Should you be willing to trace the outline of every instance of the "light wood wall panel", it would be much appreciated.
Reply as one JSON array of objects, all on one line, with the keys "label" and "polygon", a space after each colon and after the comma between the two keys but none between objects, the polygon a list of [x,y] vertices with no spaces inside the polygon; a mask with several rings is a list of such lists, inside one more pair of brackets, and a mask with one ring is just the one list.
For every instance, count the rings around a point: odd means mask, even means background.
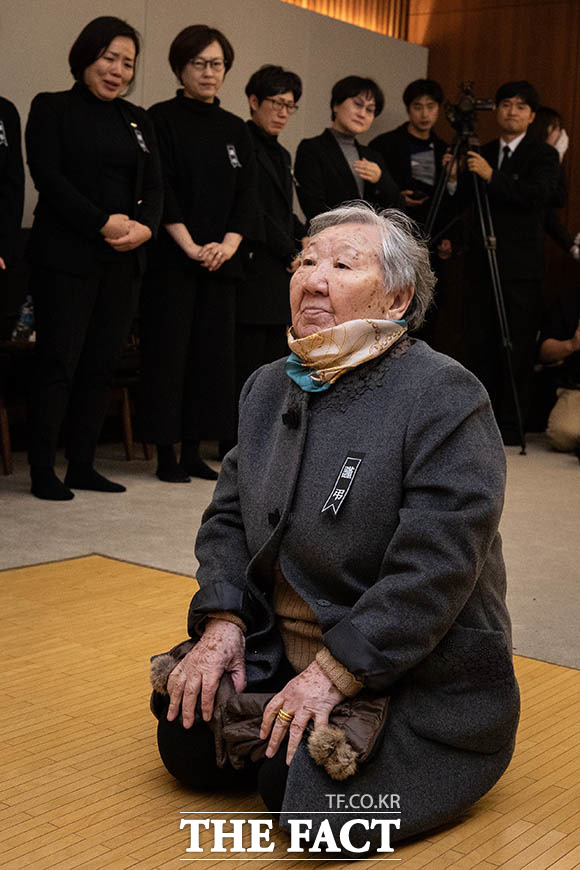
[{"label": "light wood wall panel", "polygon": [[314,12],[393,37],[407,39],[407,27],[409,0],[285,0],[283,1]]},{"label": "light wood wall panel", "polygon": [[[410,0],[408,39],[429,48],[429,74],[443,85],[447,97],[454,103],[461,80],[474,80],[477,96],[492,98],[498,85],[506,80],[527,79],[535,85],[544,104],[554,107],[562,114],[571,142],[564,164],[569,182],[569,201],[561,217],[573,234],[580,230],[580,5],[578,0],[444,0]],[[580,267],[549,242],[549,274],[555,291],[564,284],[579,283]],[[482,113],[478,122],[478,131],[482,142],[496,136],[493,113]],[[449,140],[454,133],[444,119],[438,122],[438,133]]]}]

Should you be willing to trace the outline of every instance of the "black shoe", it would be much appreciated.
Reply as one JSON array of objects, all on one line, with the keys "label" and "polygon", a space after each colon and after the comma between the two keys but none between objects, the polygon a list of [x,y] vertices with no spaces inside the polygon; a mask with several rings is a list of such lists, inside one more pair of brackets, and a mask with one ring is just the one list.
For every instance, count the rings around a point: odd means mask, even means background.
[{"label": "black shoe", "polygon": [[52,467],[31,467],[31,493],[38,498],[47,500],[64,501],[70,500],[74,498],[74,494],[56,475]]},{"label": "black shoe", "polygon": [[159,480],[171,483],[188,483],[192,480],[183,467],[176,461],[172,464],[158,464],[156,475]]},{"label": "black shoe", "polygon": [[120,484],[111,481],[96,471],[90,463],[80,463],[70,462],[65,479],[65,484],[72,489],[76,489],[112,493],[121,493],[126,491],[126,487]]},{"label": "black shoe", "polygon": [[218,473],[205,463],[201,458],[198,457],[191,460],[186,464],[181,460],[180,466],[184,468],[187,473],[193,477],[214,481],[218,479]]},{"label": "black shoe", "polygon": [[574,452],[579,461],[580,461],[580,447],[577,447]]}]

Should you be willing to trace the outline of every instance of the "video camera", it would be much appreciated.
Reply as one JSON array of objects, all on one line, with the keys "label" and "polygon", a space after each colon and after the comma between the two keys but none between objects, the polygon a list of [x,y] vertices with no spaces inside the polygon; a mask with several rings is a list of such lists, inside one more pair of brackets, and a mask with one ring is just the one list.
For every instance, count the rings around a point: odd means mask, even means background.
[{"label": "video camera", "polygon": [[491,99],[481,99],[474,96],[473,88],[474,84],[472,81],[464,81],[460,86],[461,90],[457,104],[452,104],[448,102],[445,105],[445,113],[448,120],[453,127],[460,136],[465,137],[474,134],[476,111],[489,111],[495,109],[495,101]]}]

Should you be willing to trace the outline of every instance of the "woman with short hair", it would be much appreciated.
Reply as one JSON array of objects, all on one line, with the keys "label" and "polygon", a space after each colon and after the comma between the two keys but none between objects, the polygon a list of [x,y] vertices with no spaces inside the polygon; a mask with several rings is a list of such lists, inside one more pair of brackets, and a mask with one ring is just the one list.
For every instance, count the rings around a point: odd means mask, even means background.
[{"label": "woman with short hair", "polygon": [[[37,94],[32,103],[26,130],[28,165],[39,195],[27,253],[33,264],[31,288],[35,303],[37,368],[32,393],[29,455],[33,494],[41,499],[72,500],[74,489],[121,492],[126,488],[105,478],[92,468],[98,437],[105,417],[113,371],[125,343],[136,308],[140,281],[145,265],[144,245],[157,230],[161,212],[162,186],[154,131],[145,111],[122,98],[133,83],[140,42],[136,29],[117,17],[105,16],[94,19],[82,30],[69,52],[69,66],[76,83],[70,91]],[[53,469],[60,429],[68,406],[70,419],[67,447],[69,464],[64,485]]]},{"label": "woman with short hair", "polygon": [[295,171],[299,201],[305,215],[309,219],[344,202],[360,199],[384,208],[401,204],[399,189],[387,169],[379,153],[359,143],[356,137],[369,131],[376,117],[381,114],[384,106],[384,94],[374,79],[349,76],[335,83],[332,89],[330,104],[332,125],[319,136],[301,141],[296,154]]},{"label": "woman with short hair", "polygon": [[[158,135],[165,183],[165,201],[162,230],[152,266],[146,278],[142,310],[143,389],[142,436],[158,446],[157,478],[169,482],[189,482],[190,475],[215,480],[218,474],[199,457],[200,440],[218,440],[224,449],[235,441],[236,399],[235,362],[235,306],[237,285],[241,277],[241,265],[237,251],[243,237],[253,225],[254,161],[250,139],[244,121],[221,107],[217,95],[234,60],[234,49],[222,32],[205,25],[191,25],[180,32],[170,47],[169,62],[182,87],[173,99],[156,104],[149,111]],[[176,459],[174,445],[181,441],[180,463]]]}]

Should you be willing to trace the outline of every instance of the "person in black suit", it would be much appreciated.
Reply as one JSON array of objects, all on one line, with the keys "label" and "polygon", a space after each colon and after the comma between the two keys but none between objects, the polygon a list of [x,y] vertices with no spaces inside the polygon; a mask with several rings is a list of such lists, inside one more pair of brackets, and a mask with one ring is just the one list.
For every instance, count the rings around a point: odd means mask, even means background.
[{"label": "person in black suit", "polygon": [[355,137],[367,132],[384,107],[384,94],[373,79],[350,75],[335,84],[332,90],[330,104],[332,125],[319,136],[301,141],[296,154],[295,173],[300,204],[308,220],[347,201],[363,199],[382,208],[401,205],[399,189],[386,167],[382,158],[376,151],[360,144]]},{"label": "person in black suit", "polygon": [[421,225],[426,219],[432,194],[436,186],[442,170],[442,160],[448,144],[433,132],[433,128],[438,119],[440,106],[443,101],[443,90],[435,80],[421,79],[412,82],[404,89],[403,98],[409,120],[395,129],[377,136],[369,143],[371,148],[380,153],[389,172],[400,188],[406,211]]},{"label": "person in black suit", "polygon": [[[39,94],[33,100],[26,129],[28,164],[39,195],[27,254],[33,263],[31,287],[35,305],[37,337],[37,369],[32,391],[29,455],[33,494],[42,499],[65,500],[73,498],[73,488],[121,493],[125,488],[104,478],[92,468],[97,442],[107,408],[112,372],[125,343],[134,314],[145,255],[143,247],[158,227],[162,202],[160,167],[153,128],[145,112],[121,98],[133,80],[140,41],[134,29],[121,19],[107,16],[94,19],[82,31],[70,50],[69,63],[75,83],[71,91]],[[70,428],[67,445],[68,469],[64,484],[56,476],[53,468],[59,432],[68,406],[70,406]]]},{"label": "person in black suit", "polygon": [[237,376],[239,392],[248,377],[255,369],[288,353],[286,329],[290,323],[289,288],[291,268],[301,237],[305,235],[305,228],[293,212],[293,184],[290,153],[277,141],[289,119],[297,110],[303,87],[299,76],[278,66],[266,65],[252,75],[245,89],[248,98],[251,117],[247,124],[253,146],[257,169],[256,191],[258,219],[254,234],[242,242],[241,251],[244,264],[244,278],[239,290],[237,310]]},{"label": "person in black suit", "polygon": [[[553,201],[559,182],[558,153],[549,145],[535,141],[528,133],[539,99],[537,92],[527,80],[504,83],[496,92],[497,120],[500,137],[483,146],[480,153],[472,150],[467,152],[467,168],[485,181],[497,240],[497,257],[512,345],[512,359],[515,384],[524,423],[530,402],[531,382],[536,353],[536,339],[542,312],[544,225],[545,210]],[[519,444],[516,412],[500,336],[487,259],[476,218],[470,260],[470,281],[465,294],[467,364],[488,389],[505,444]],[[473,182],[465,175],[459,183],[471,195]]]},{"label": "person in black suit", "polygon": [[21,225],[24,197],[24,174],[22,157],[20,120],[16,107],[7,99],[0,97],[0,270],[4,271],[11,260],[17,234]]},{"label": "person in black suit", "polygon": [[[218,474],[199,455],[200,440],[218,440],[223,453],[234,442],[236,427],[235,315],[237,291],[243,272],[238,250],[243,237],[249,234],[255,224],[255,163],[250,136],[243,120],[222,108],[217,95],[234,60],[234,48],[222,32],[205,25],[190,25],[174,38],[169,53],[170,66],[182,85],[175,97],[152,106],[149,111],[157,132],[163,168],[165,195],[162,231],[144,285],[142,315],[143,386],[142,436],[157,445],[157,477],[164,482],[187,483],[191,476],[215,480]],[[182,443],[179,463],[173,445]]]}]

